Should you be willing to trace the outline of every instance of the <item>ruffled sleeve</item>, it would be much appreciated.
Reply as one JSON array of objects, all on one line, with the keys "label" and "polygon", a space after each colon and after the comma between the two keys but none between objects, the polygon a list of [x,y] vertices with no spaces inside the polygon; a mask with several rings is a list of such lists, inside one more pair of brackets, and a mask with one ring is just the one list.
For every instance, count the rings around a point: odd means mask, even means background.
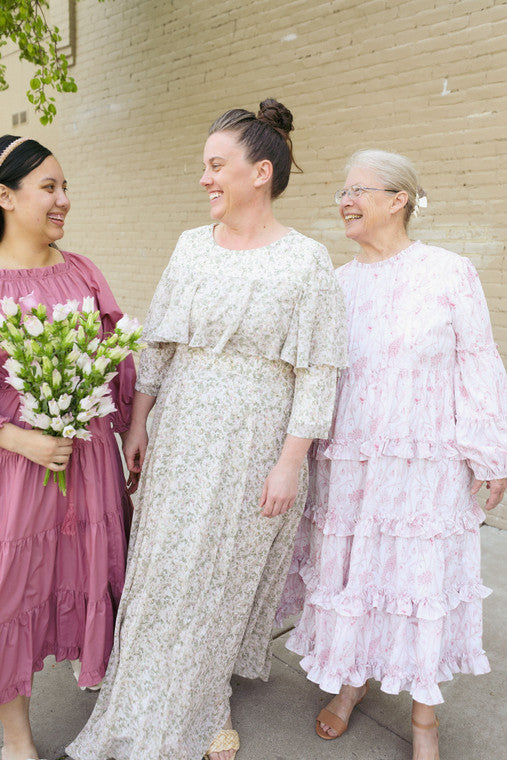
[{"label": "ruffled sleeve", "polygon": [[295,369],[296,380],[290,420],[287,433],[296,437],[307,438],[327,438],[331,426],[338,371],[336,367],[324,366],[301,368]]},{"label": "ruffled sleeve", "polygon": [[302,289],[280,357],[293,365],[296,377],[294,396],[291,415],[287,432],[297,437],[310,438],[327,438],[332,420],[338,370],[347,366],[347,352],[346,315],[343,295],[335,277],[327,251],[323,246],[319,246],[314,262]]},{"label": "ruffled sleeve", "polygon": [[185,262],[180,262],[188,235],[188,231],[181,234],[175,248],[156,288],[144,324],[142,340],[147,344],[189,342],[189,320],[192,300],[199,281],[197,277],[191,278]]},{"label": "ruffled sleeve", "polygon": [[143,340],[149,345],[141,359],[137,389],[150,395],[157,395],[161,380],[178,344],[185,344],[192,348],[210,348],[214,353],[233,352],[261,356],[270,360],[281,360],[291,365],[296,373],[296,390],[291,432],[302,438],[327,433],[331,417],[337,369],[346,365],[345,308],[328,253],[324,246],[293,231],[271,245],[249,253],[226,250],[216,245],[210,227],[187,231],[182,234],[157,287],[146,319]]},{"label": "ruffled sleeve", "polygon": [[136,390],[142,393],[155,397],[158,395],[159,389],[169,363],[175,351],[175,343],[153,342],[148,342],[147,347],[142,351],[140,359],[136,384]]},{"label": "ruffled sleeve", "polygon": [[[146,344],[146,348],[141,353],[136,384],[136,390],[145,394],[156,397],[168,364],[173,356],[177,342],[185,342],[189,341],[188,322],[191,298],[183,299],[185,306],[181,308],[181,299],[172,298],[171,274],[183,240],[183,234],[179,240],[168,264],[158,284],[152,299],[144,325],[142,340]],[[169,325],[170,330],[176,330],[178,334],[171,334],[172,341],[166,338],[164,332],[164,325]],[[164,336],[164,340],[159,339]]]},{"label": "ruffled sleeve", "polygon": [[347,367],[346,312],[342,293],[336,279],[328,253],[324,246],[317,245],[312,267],[307,272],[281,353],[280,358],[296,368],[305,368],[324,365],[337,368]]},{"label": "ruffled sleeve", "polygon": [[[133,358],[130,353],[117,367],[117,374],[110,384],[112,396],[117,410],[109,416],[114,431],[120,433],[129,429],[136,372]],[[79,268],[84,269],[90,288],[96,299],[97,307],[100,312],[104,333],[111,333],[118,321],[123,315],[103,274],[89,259],[74,254],[72,259],[77,260]]]},{"label": "ruffled sleeve", "polygon": [[453,326],[456,334],[456,369],[455,376],[456,438],[458,448],[479,480],[489,480],[507,477],[506,373],[494,342],[486,301],[476,270],[468,260],[464,259],[458,275],[456,287],[451,306]]}]

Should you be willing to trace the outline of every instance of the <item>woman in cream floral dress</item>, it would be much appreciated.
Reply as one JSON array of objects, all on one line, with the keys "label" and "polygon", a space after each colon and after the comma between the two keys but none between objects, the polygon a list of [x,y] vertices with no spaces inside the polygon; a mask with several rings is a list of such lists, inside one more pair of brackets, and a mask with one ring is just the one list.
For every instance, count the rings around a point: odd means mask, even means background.
[{"label": "woman in cream floral dress", "polygon": [[[322,245],[281,224],[273,217],[271,203],[286,187],[293,158],[288,134],[293,116],[280,103],[267,100],[258,115],[235,108],[212,124],[204,152],[205,171],[200,182],[209,195],[214,225],[183,232],[155,294],[145,328],[146,349],[141,360],[131,432],[124,451],[131,470],[143,467],[125,590],[120,609],[111,664],[98,702],[88,725],[68,750],[75,760],[200,760],[204,752],[212,760],[231,760],[240,742],[230,725],[230,675],[267,679],[270,666],[269,643],[277,604],[292,555],[293,541],[304,503],[307,484],[305,455],[313,437],[326,436],[331,422],[337,368],[344,366],[344,312],[327,251]],[[155,403],[150,441],[146,455],[146,415]]]},{"label": "woman in cream floral dress", "polygon": [[382,690],[392,695],[406,689],[412,696],[413,760],[439,760],[437,724],[433,706],[443,701],[439,685],[458,672],[480,674],[490,670],[482,646],[482,598],[490,592],[481,584],[479,530],[483,516],[474,495],[485,480],[489,487],[488,510],[500,502],[506,486],[505,372],[493,340],[487,307],[477,274],[469,260],[441,248],[408,239],[406,226],[421,194],[413,167],[405,157],[381,151],[359,151],[350,161],[345,187],[336,193],[347,236],[362,246],[357,258],[336,271],[348,307],[350,368],[339,379],[335,416],[330,439],[315,444],[312,451],[308,502],[298,535],[294,564],[283,595],[282,609],[288,614],[305,605],[302,617],[287,646],[303,656],[301,665],[321,688],[337,695],[317,717],[316,732],[326,740],[345,732],[353,706],[365,696],[369,677],[380,681]]}]

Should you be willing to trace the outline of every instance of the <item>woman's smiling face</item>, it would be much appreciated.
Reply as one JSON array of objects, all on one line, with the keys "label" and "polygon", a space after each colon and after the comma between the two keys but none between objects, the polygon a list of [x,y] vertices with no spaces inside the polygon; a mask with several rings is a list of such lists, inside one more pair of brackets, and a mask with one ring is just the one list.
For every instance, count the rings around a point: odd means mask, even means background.
[{"label": "woman's smiling face", "polygon": [[203,155],[204,171],[199,183],[208,193],[210,201],[210,212],[212,219],[226,223],[248,207],[254,194],[254,182],[257,176],[256,164],[250,162],[245,156],[245,149],[238,141],[234,132],[230,131],[216,132],[209,136],[206,142]]},{"label": "woman's smiling face", "polygon": [[[346,193],[340,200],[340,212],[345,224],[345,233],[349,238],[354,240],[362,246],[375,243],[377,237],[391,221],[391,215],[390,211],[395,194],[376,190],[366,190],[357,197],[350,197]],[[384,182],[373,170],[364,167],[354,166],[350,169],[345,182],[344,189],[359,186],[367,188],[382,188],[386,186]]]},{"label": "woman's smiling face", "polygon": [[10,191],[12,199],[12,221],[20,231],[32,238],[45,244],[49,244],[63,237],[65,219],[70,207],[70,201],[67,195],[67,184],[60,165],[54,156],[50,154],[39,166],[24,177],[18,189]]}]

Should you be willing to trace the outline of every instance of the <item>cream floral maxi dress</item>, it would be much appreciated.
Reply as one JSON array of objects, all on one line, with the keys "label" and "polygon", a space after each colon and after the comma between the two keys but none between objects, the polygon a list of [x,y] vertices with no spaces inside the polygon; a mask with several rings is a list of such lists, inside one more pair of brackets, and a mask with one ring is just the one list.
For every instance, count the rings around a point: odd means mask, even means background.
[{"label": "cream floral maxi dress", "polygon": [[155,294],[144,331],[149,346],[142,355],[137,389],[157,398],[135,520],[124,594],[119,610],[114,648],[104,686],[90,721],[68,751],[75,760],[199,760],[228,717],[231,674],[267,679],[270,666],[269,642],[278,601],[286,577],[307,488],[307,472],[302,472],[297,501],[287,514],[272,519],[261,517],[258,505],[264,480],[277,460],[287,433],[303,438],[327,437],[332,417],[337,369],[345,365],[344,306],[325,247],[293,230],[268,247],[245,251],[226,250],[214,242],[212,225],[183,233]]}]

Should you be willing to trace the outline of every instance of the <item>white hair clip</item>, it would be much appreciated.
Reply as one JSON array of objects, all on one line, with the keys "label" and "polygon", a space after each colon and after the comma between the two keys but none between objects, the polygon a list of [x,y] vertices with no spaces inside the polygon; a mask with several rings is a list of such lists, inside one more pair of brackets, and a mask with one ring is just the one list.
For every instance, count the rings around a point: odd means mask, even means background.
[{"label": "white hair clip", "polygon": [[427,208],[428,203],[426,195],[422,195],[416,194],[416,197],[413,211],[413,215],[417,217],[421,208]]}]

